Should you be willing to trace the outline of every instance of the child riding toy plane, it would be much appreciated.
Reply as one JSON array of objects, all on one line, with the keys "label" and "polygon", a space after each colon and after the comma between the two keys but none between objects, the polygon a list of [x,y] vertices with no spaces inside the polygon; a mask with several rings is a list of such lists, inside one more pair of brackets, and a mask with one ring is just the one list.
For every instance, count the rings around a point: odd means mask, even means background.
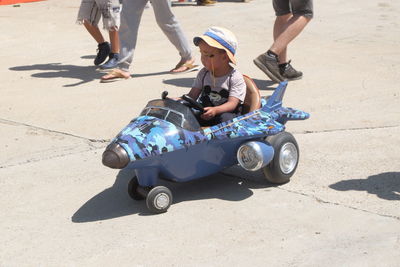
[{"label": "child riding toy plane", "polygon": [[[228,167],[238,164],[247,170],[254,171],[262,169],[266,179],[273,183],[286,183],[295,172],[299,159],[299,148],[293,135],[284,131],[287,120],[303,120],[309,117],[308,113],[290,108],[282,107],[282,99],[288,83],[283,81],[269,98],[261,98],[258,89],[253,81],[232,68],[227,68],[224,64],[235,63],[234,55],[236,51],[235,41],[230,32],[222,28],[212,27],[203,36],[194,38],[194,43],[200,47],[204,68],[199,72],[191,92],[180,99],[167,98],[167,92],[163,93],[161,98],[149,102],[138,117],[132,120],[109,144],[103,154],[103,165],[113,168],[133,170],[133,176],[128,186],[128,193],[135,200],[146,199],[146,204],[149,210],[155,213],[166,212],[173,200],[171,191],[167,187],[158,185],[159,179],[181,182],[192,180],[216,173]],[[228,90],[224,100],[222,95],[223,90]],[[222,59],[223,65],[215,59]],[[245,93],[242,93],[240,87],[244,87]],[[200,103],[194,99],[204,100]],[[226,51],[224,53],[213,48]],[[208,101],[209,106],[203,106]]]}]

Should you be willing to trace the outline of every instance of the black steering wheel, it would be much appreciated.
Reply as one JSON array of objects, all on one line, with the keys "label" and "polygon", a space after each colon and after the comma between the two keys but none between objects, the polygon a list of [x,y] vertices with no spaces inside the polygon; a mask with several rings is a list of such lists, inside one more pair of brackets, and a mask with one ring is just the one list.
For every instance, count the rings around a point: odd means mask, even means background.
[{"label": "black steering wheel", "polygon": [[183,94],[181,98],[190,104],[190,107],[195,109],[198,110],[203,113],[204,112],[204,108],[203,105],[196,101],[191,97],[187,94]]}]

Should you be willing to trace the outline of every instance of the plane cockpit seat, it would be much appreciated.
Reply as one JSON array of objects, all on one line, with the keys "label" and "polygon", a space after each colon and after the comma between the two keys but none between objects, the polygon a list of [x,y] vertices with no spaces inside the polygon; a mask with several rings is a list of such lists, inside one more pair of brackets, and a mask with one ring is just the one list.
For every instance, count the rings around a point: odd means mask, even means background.
[{"label": "plane cockpit seat", "polygon": [[246,94],[245,99],[243,103],[243,109],[242,114],[245,114],[261,108],[261,98],[259,90],[256,85],[254,81],[248,76],[247,75],[243,75],[246,85]]}]

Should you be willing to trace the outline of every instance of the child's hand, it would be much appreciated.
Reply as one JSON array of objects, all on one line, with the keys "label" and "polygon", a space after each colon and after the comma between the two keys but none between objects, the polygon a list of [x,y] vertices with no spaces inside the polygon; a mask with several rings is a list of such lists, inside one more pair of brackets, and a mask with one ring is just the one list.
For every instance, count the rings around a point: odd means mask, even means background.
[{"label": "child's hand", "polygon": [[205,111],[201,116],[201,118],[205,120],[209,120],[213,118],[217,115],[217,108],[215,107],[205,107],[204,110]]}]

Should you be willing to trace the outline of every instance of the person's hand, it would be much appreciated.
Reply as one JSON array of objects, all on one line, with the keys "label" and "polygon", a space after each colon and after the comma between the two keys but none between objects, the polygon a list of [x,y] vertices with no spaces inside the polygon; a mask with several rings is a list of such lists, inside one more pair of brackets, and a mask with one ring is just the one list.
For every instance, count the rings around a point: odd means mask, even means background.
[{"label": "person's hand", "polygon": [[205,120],[209,120],[213,118],[217,115],[217,108],[215,107],[206,107],[204,108],[204,112],[201,116],[201,118]]}]

